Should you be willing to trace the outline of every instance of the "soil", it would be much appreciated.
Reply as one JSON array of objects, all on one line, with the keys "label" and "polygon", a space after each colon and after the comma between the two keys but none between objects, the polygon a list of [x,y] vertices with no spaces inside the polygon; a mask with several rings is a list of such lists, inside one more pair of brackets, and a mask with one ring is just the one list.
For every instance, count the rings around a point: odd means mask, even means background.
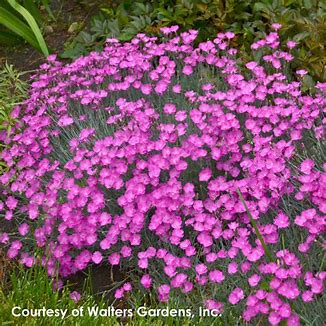
[{"label": "soil", "polygon": [[71,289],[76,290],[82,293],[83,288],[85,281],[89,275],[91,276],[89,280],[90,282],[90,287],[93,294],[101,296],[104,294],[109,301],[113,301],[114,297],[114,290],[111,289],[119,287],[123,281],[127,279],[127,276],[123,274],[117,266],[110,266],[107,264],[103,264],[99,265],[91,265],[86,273],[82,271],[70,276],[66,280],[66,284],[70,285]]},{"label": "soil", "polygon": [[[74,37],[78,31],[70,34],[68,31],[71,24],[77,22],[83,27],[87,26],[92,16],[98,12],[100,5],[104,1],[94,0],[51,0],[51,7],[56,21],[52,21],[48,18],[44,27],[44,35],[46,43],[53,53],[62,53],[63,51],[65,42]],[[22,42],[16,46],[0,46],[0,65],[7,61],[9,64],[13,64],[15,68],[21,71],[28,71],[36,69],[44,62],[44,56],[27,43]],[[41,12],[44,13],[44,18],[48,16],[45,10],[41,8]]]}]

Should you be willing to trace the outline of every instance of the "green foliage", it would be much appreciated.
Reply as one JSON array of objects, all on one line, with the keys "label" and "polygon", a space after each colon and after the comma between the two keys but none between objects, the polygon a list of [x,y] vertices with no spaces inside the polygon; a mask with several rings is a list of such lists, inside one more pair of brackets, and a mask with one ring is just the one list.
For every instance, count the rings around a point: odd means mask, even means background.
[{"label": "green foliage", "polygon": [[[20,270],[15,270],[11,275],[9,288],[5,289],[0,289],[0,321],[2,325],[6,324],[25,325],[43,325],[47,323],[50,325],[102,325],[106,318],[100,318],[96,319],[89,317],[67,317],[63,320],[59,317],[14,317],[11,312],[14,307],[18,306],[22,308],[33,309],[40,309],[44,306],[48,309],[68,309],[69,313],[73,309],[83,305],[84,309],[98,304],[105,309],[105,301],[100,299],[97,303],[95,298],[86,294],[82,301],[76,306],[69,296],[70,292],[67,286],[60,292],[53,292],[53,284],[56,280],[49,280],[45,270],[41,267],[35,266],[27,271],[20,266]],[[116,318],[110,318],[111,323],[106,325],[117,325]]]},{"label": "green foliage", "polygon": [[[33,0],[25,0],[22,6],[17,0],[7,0],[0,5],[0,25],[4,26],[6,30],[0,30],[0,43],[11,44],[17,44],[17,35],[22,38],[46,56],[50,54],[38,24],[42,22],[42,16],[36,4]],[[48,1],[43,0],[41,3],[43,2],[48,9]]]},{"label": "green foliage", "polygon": [[200,31],[199,40],[215,37],[218,31],[230,30],[236,33],[237,37],[236,42],[241,45],[242,50],[247,50],[255,38],[259,38],[269,27],[271,23],[277,22],[282,24],[281,36],[284,40],[293,39],[301,42],[296,54],[298,58],[294,63],[294,67],[306,68],[316,80],[326,80],[325,66],[326,62],[326,53],[324,48],[326,37],[326,6],[324,2],[317,0],[263,0],[259,1],[233,0],[182,0],[172,1],[152,0],[148,1],[140,0],[133,1],[126,0],[115,7],[103,7],[98,15],[94,16],[90,24],[89,30],[80,32],[66,47],[63,57],[68,58],[74,58],[93,50],[99,50],[107,37],[116,37],[122,40],[129,40],[139,32],[145,32],[151,34],[156,34],[161,26],[178,25],[185,29],[194,28]]},{"label": "green foliage", "polygon": [[[166,308],[166,305],[157,303],[154,294],[145,294],[139,291],[132,296],[126,299],[123,305],[118,305],[109,301],[105,295],[100,296],[93,295],[86,279],[81,299],[76,305],[70,298],[70,287],[65,285],[59,293],[52,290],[56,279],[50,281],[44,268],[36,265],[30,269],[25,269],[21,267],[11,273],[8,288],[4,289],[0,287],[0,321],[2,325],[60,325],[105,325],[110,326],[126,325],[182,326],[188,326],[199,324],[204,326],[212,325],[221,326],[225,325],[220,317],[200,317],[195,314],[193,318],[189,317],[152,317],[148,316],[144,317],[137,314],[136,309],[146,304],[148,308],[157,309]],[[14,317],[12,314],[12,309],[18,306],[24,309],[42,309],[42,307],[49,309],[67,309],[67,313],[65,318],[57,317]],[[118,318],[114,316],[89,316],[88,309],[95,307],[106,310],[112,305],[117,309],[132,309],[134,316],[127,318]],[[172,309],[184,308],[179,301],[178,297],[174,297],[169,303],[169,308]],[[228,314],[225,318],[233,325],[241,325],[239,318]],[[83,308],[83,316],[73,317],[71,313],[73,309],[79,309]]]}]

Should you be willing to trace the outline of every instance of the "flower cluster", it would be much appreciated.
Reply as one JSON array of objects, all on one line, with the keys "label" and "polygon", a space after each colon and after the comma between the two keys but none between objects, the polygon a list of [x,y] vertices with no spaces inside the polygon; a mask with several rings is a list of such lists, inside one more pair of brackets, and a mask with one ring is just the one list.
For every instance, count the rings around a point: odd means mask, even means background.
[{"label": "flower cluster", "polygon": [[[318,128],[318,139],[323,138],[322,115],[325,110],[324,84],[320,84],[314,96],[301,93],[301,81],[289,81],[283,68],[293,59],[289,51],[296,45],[288,41],[287,50],[283,50],[276,30],[252,45],[253,51],[265,51],[260,60],[243,63],[230,43],[234,33],[219,33],[214,40],[192,45],[198,33],[194,29],[176,36],[177,27],[163,29],[163,39],[139,34],[129,42],[123,43],[109,38],[103,52],[82,57],[69,64],[64,64],[51,55],[33,80],[29,99],[15,109],[11,115],[19,120],[9,137],[3,132],[0,137],[7,147],[0,155],[10,169],[0,177],[0,217],[18,224],[17,234],[0,233],[0,242],[8,246],[8,256],[30,267],[37,262],[33,252],[43,250],[42,262],[52,276],[58,271],[63,278],[84,269],[90,264],[106,263],[112,265],[131,266],[139,271],[139,285],[144,289],[156,289],[160,301],[167,302],[172,292],[191,294],[194,288],[217,289],[230,280],[233,285],[223,303],[208,291],[204,301],[207,308],[222,311],[224,306],[246,302],[243,318],[248,321],[260,314],[265,314],[273,326],[286,319],[289,325],[297,325],[300,320],[290,305],[297,300],[310,301],[323,292],[324,271],[304,270],[301,253],[307,254],[326,229],[325,216],[325,177],[312,160],[305,160],[296,168],[291,162],[302,143],[303,131]],[[305,242],[300,244],[299,254],[288,248],[282,248],[281,236],[295,228],[308,234]],[[265,242],[275,253],[275,261],[269,261],[238,195],[238,189],[242,193]],[[306,209],[296,216],[289,216],[282,208],[282,201],[287,195],[303,201]],[[115,293],[119,299],[132,288],[129,282]],[[234,286],[236,279],[246,279],[242,287]],[[260,287],[263,282],[268,283],[268,289]],[[299,190],[294,186],[300,182]]]}]

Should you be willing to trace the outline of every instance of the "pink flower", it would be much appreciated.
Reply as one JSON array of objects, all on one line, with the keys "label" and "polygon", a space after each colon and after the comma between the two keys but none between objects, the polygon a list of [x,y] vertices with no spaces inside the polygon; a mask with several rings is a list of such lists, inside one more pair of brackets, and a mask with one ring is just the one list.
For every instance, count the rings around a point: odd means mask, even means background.
[{"label": "pink flower", "polygon": [[212,173],[211,169],[207,168],[206,168],[202,170],[199,175],[199,180],[202,181],[210,181],[208,180],[212,177]]},{"label": "pink flower", "polygon": [[141,88],[142,93],[146,95],[149,95],[150,94],[152,90],[152,86],[149,84],[145,84],[147,85],[142,85]]},{"label": "pink flower", "polygon": [[182,71],[185,75],[189,75],[192,74],[193,70],[193,69],[190,65],[186,65],[186,67],[185,65]]},{"label": "pink flower", "polygon": [[296,298],[300,295],[300,292],[295,281],[290,280],[292,281],[287,281],[282,284],[277,290],[278,293],[289,299],[293,299],[292,300]]},{"label": "pink flower", "polygon": [[65,127],[70,125],[73,124],[74,120],[72,118],[67,115],[64,115],[66,116],[61,117],[58,122],[58,125],[62,127]]},{"label": "pink flower", "polygon": [[23,236],[27,235],[29,231],[29,225],[26,223],[24,223],[20,225],[18,229],[19,233]]},{"label": "pink flower", "polygon": [[212,299],[209,299],[205,301],[205,307],[210,310],[213,310],[218,314],[222,313],[223,309],[223,304],[220,302],[216,301]]},{"label": "pink flower", "polygon": [[287,318],[291,316],[291,308],[289,304],[288,303],[284,303],[278,310],[278,312],[282,318]]},{"label": "pink flower", "polygon": [[146,274],[142,276],[141,281],[142,286],[147,289],[151,287],[152,281],[152,280],[149,274]]},{"label": "pink flower", "polygon": [[221,271],[217,270],[211,270],[213,271],[209,272],[209,278],[212,282],[219,283],[220,283],[224,281],[225,277]]},{"label": "pink flower", "polygon": [[206,260],[208,263],[212,263],[218,259],[216,258],[218,258],[216,253],[210,253],[206,256]]},{"label": "pink flower", "polygon": [[300,167],[300,171],[304,173],[305,174],[310,174],[314,166],[314,162],[311,160],[305,160],[301,163]]},{"label": "pink flower", "polygon": [[201,232],[197,238],[197,241],[205,247],[209,247],[213,244],[212,237],[206,232],[202,232],[202,234]]},{"label": "pink flower", "polygon": [[110,255],[108,259],[109,263],[112,265],[119,265],[120,261],[120,255],[118,253],[114,253]]},{"label": "pink flower", "polygon": [[225,36],[227,39],[231,39],[235,37],[235,34],[232,32],[227,32],[226,31]]},{"label": "pink flower", "polygon": [[172,87],[173,92],[178,94],[181,93],[181,85],[177,84]]},{"label": "pink flower", "polygon": [[277,325],[279,324],[281,320],[281,316],[276,312],[271,312],[268,318],[268,322],[269,321],[271,325]]},{"label": "pink flower", "polygon": [[234,305],[236,304],[244,298],[244,293],[242,289],[241,288],[237,288],[233,290],[229,296],[228,300],[229,300],[230,303]]},{"label": "pink flower", "polygon": [[307,71],[303,69],[299,70],[297,70],[296,73],[297,75],[302,76],[306,75],[307,73]]},{"label": "pink flower", "polygon": [[117,299],[119,299],[123,298],[124,294],[125,291],[124,291],[123,287],[118,289],[115,291],[114,297]]},{"label": "pink flower", "polygon": [[256,63],[258,62],[252,61],[250,63],[249,61],[246,65],[246,67],[250,70],[254,70],[254,68],[256,68],[258,64]]},{"label": "pink flower", "polygon": [[198,275],[202,275],[207,273],[207,266],[204,264],[197,264],[195,268],[196,272]]},{"label": "pink flower", "polygon": [[274,220],[274,224],[279,228],[287,228],[289,225],[289,219],[285,214],[281,212],[282,213],[280,213],[276,216]]},{"label": "pink flower", "polygon": [[183,287],[182,292],[184,293],[188,293],[192,291],[194,287],[194,286],[191,282],[185,281],[183,285]]},{"label": "pink flower", "polygon": [[138,267],[142,269],[144,269],[148,268],[148,259],[139,259],[138,263]]},{"label": "pink flower", "polygon": [[314,295],[312,291],[304,291],[302,294],[302,300],[305,302],[312,302],[313,300],[313,295]]},{"label": "pink flower", "polygon": [[292,41],[288,41],[287,43],[287,47],[290,49],[294,48],[297,44],[297,43],[291,40]]},{"label": "pink flower", "polygon": [[124,291],[128,292],[132,290],[132,286],[131,283],[128,282],[124,284],[123,287]]},{"label": "pink flower", "polygon": [[178,111],[175,116],[175,119],[180,122],[186,120],[187,116],[187,115],[186,111]]},{"label": "pink flower", "polygon": [[300,326],[300,319],[298,315],[292,314],[287,320],[287,325],[290,326]]},{"label": "pink flower", "polygon": [[252,275],[249,279],[248,277],[248,283],[249,283],[251,287],[257,286],[258,285],[261,278],[260,277],[258,274],[256,274]]},{"label": "pink flower", "polygon": [[180,288],[184,283],[187,279],[187,275],[183,273],[180,273],[178,274],[173,278],[171,282],[171,286],[175,288]]},{"label": "pink flower", "polygon": [[166,104],[165,104],[163,109],[166,114],[172,114],[176,112],[176,106],[174,104],[170,103]]},{"label": "pink flower", "polygon": [[70,293],[70,298],[76,303],[80,300],[81,296],[79,292],[75,291],[74,291]]},{"label": "pink flower", "polygon": [[164,284],[158,287],[159,300],[162,302],[167,302],[169,298],[170,292],[170,286],[166,285],[168,284]]},{"label": "pink flower", "polygon": [[92,260],[95,264],[99,264],[102,260],[103,259],[102,255],[99,251],[95,251],[97,252],[94,252],[92,256]]},{"label": "pink flower", "polygon": [[229,274],[233,274],[237,273],[238,269],[237,263],[235,262],[233,262],[229,264],[228,267],[228,272]]},{"label": "pink flower", "polygon": [[9,235],[7,233],[4,233],[0,234],[0,242],[1,244],[5,244],[9,242]]},{"label": "pink flower", "polygon": [[323,292],[324,288],[323,284],[323,280],[315,278],[313,278],[311,282],[311,290],[314,294],[318,294]]},{"label": "pink flower", "polygon": [[282,26],[282,25],[278,23],[274,23],[270,26],[276,31],[279,30]]},{"label": "pink flower", "polygon": [[6,203],[7,207],[11,210],[14,210],[16,207],[18,203],[18,200],[11,196],[9,196],[5,203]]}]

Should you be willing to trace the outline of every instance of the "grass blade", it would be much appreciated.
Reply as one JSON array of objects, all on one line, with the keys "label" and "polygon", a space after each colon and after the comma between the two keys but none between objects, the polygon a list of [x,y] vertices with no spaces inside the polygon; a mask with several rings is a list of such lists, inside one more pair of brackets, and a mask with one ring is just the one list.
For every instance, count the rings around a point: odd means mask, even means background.
[{"label": "grass blade", "polygon": [[29,12],[34,18],[37,22],[37,23],[41,24],[43,22],[42,15],[36,4],[35,4],[33,0],[24,0],[23,4],[24,8],[26,8]]},{"label": "grass blade", "polygon": [[5,9],[1,7],[0,8],[0,24],[4,25],[7,28],[23,38],[34,47],[40,50],[39,44],[38,43],[31,29],[24,23],[14,15]]},{"label": "grass blade", "polygon": [[250,220],[251,225],[252,225],[259,240],[260,241],[265,253],[265,254],[269,261],[273,261],[273,257],[261,234],[257,226],[257,224],[252,215],[246,203],[240,190],[241,189],[237,189],[237,192],[240,198],[240,200],[244,206],[247,214]]},{"label": "grass blade", "polygon": [[37,23],[34,18],[29,12],[28,10],[16,2],[16,0],[8,0],[9,4],[19,13],[22,15],[27,22],[33,32],[36,39],[39,45],[39,47],[44,55],[47,56],[49,55],[49,51],[46,44],[39,27],[38,27]]},{"label": "grass blade", "polygon": [[9,31],[0,31],[0,44],[11,45],[17,45],[22,39],[16,34]]}]

